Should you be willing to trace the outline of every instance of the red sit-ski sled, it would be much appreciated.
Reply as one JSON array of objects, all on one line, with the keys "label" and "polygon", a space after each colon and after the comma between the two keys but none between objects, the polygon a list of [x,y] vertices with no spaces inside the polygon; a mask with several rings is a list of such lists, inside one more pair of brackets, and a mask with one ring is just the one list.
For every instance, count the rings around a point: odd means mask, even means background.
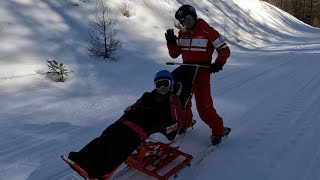
[{"label": "red sit-ski sled", "polygon": [[[169,178],[177,173],[186,166],[189,165],[193,157],[189,154],[183,152],[178,149],[180,147],[173,147],[168,144],[163,143],[156,141],[148,139],[148,140],[144,139],[142,144],[139,149],[137,149],[134,153],[129,156],[125,162],[127,165],[140,171],[146,174],[154,177],[158,179],[165,180]],[[89,177],[86,171],[82,169],[82,168],[72,161],[68,159],[63,156],[60,157],[74,170],[81,176],[85,179],[94,180],[94,178]],[[115,168],[114,171],[98,179],[105,180],[109,180],[113,173],[119,168]]]}]

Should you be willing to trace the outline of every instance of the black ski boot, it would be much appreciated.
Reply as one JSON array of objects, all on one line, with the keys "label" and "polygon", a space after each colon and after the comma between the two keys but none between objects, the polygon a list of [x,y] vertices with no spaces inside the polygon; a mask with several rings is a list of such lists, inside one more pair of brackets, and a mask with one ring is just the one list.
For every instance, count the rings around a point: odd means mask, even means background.
[{"label": "black ski boot", "polygon": [[186,128],[181,128],[178,130],[178,134],[180,135],[185,134],[187,129],[189,128],[192,128],[193,130],[193,126],[196,124],[196,120],[192,120],[191,124],[190,125],[186,130]]},{"label": "black ski boot", "polygon": [[220,144],[222,140],[222,136],[221,135],[217,135],[217,136],[212,135],[210,136],[211,140],[213,146]]},{"label": "black ski boot", "polygon": [[227,137],[231,131],[231,128],[227,127],[224,127],[224,134],[222,135],[211,135],[210,138],[213,145],[214,146],[220,144],[222,140],[222,137]]}]

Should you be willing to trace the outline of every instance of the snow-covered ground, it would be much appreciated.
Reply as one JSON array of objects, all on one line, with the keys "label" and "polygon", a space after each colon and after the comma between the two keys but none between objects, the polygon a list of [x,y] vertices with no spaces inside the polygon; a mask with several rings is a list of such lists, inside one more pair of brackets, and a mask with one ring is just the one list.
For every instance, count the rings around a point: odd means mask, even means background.
[{"label": "snow-covered ground", "polygon": [[[165,65],[165,61],[172,61],[168,55],[164,35],[165,29],[174,28],[174,12],[181,4],[188,3],[197,8],[198,16],[205,19],[222,34],[227,37],[232,54],[222,72],[212,75],[212,92],[216,109],[224,119],[225,124],[233,129],[228,139],[217,148],[200,163],[181,175],[179,179],[209,179],[236,180],[242,179],[257,180],[267,179],[278,180],[313,180],[320,179],[320,146],[319,142],[320,110],[320,29],[311,27],[299,21],[288,14],[259,0],[177,0],[129,0],[135,9],[135,16],[128,18],[123,16],[120,11],[121,1],[111,1],[110,6],[113,13],[118,19],[119,35],[124,44],[117,62],[107,62],[89,57],[85,41],[87,37],[88,22],[92,15],[95,1],[61,0],[9,0],[0,2],[0,168],[0,179],[7,180],[81,179],[60,159],[60,155],[82,148],[89,141],[100,134],[105,127],[115,121],[122,114],[123,109],[140,97],[144,91],[150,91],[153,87],[152,79],[155,72],[161,69],[171,70],[175,67]],[[181,146],[182,150],[195,155],[209,145],[209,128],[200,120],[194,106],[195,117],[198,121],[193,131],[187,135]],[[45,60],[56,59],[75,71],[65,83],[53,83],[42,74],[47,71]],[[153,179],[139,173],[117,179]],[[73,6],[71,2],[78,3],[80,6]]]}]

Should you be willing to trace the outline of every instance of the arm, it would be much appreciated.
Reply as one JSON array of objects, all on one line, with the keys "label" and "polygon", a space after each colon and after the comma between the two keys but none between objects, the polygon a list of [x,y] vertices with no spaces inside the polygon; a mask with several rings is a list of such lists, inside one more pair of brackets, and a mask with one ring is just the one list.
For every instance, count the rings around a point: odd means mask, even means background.
[{"label": "arm", "polygon": [[214,63],[218,63],[222,65],[223,65],[226,63],[227,59],[230,55],[230,50],[223,36],[219,34],[219,32],[214,29],[215,28],[209,26],[204,20],[201,19],[199,20],[202,26],[202,30],[207,34],[207,37],[209,41],[209,43],[211,43],[216,50],[218,54],[217,58],[215,59]]},{"label": "arm", "polygon": [[214,62],[210,66],[210,72],[213,73],[221,71],[224,64],[226,63],[227,59],[230,55],[230,50],[226,42],[224,37],[219,34],[216,30],[205,23],[204,28],[204,32],[205,30],[208,34],[208,37],[209,41],[217,51],[218,55]]},{"label": "arm", "polygon": [[183,115],[182,111],[183,107],[181,102],[178,96],[173,94],[169,97],[170,114],[166,117],[168,118],[166,123],[160,123],[163,125],[159,126],[158,125],[159,131],[160,133],[166,136],[169,141],[173,140],[177,134],[177,132],[181,123],[183,123],[182,120]]},{"label": "arm", "polygon": [[219,63],[223,65],[226,63],[227,59],[230,55],[230,50],[227,44],[226,43],[225,38],[222,36],[217,32],[219,35],[219,37],[212,42],[212,43],[214,47],[217,51],[218,55],[215,61],[215,63]]},{"label": "arm", "polygon": [[181,54],[181,50],[179,46],[175,43],[176,44],[167,44],[168,49],[170,57],[172,58],[176,58]]},{"label": "arm", "polygon": [[176,121],[180,123],[182,120],[183,122],[183,106],[178,95],[176,95],[172,94],[171,96],[170,94],[171,115],[173,121]]},{"label": "arm", "polygon": [[145,108],[146,105],[147,107],[147,101],[148,103],[151,95],[149,92],[145,92],[140,99],[138,99],[135,103],[130,106],[129,106],[123,111],[126,113],[130,111],[143,110],[141,109]]},{"label": "arm", "polygon": [[167,47],[169,52],[170,57],[175,58],[176,58],[181,54],[181,50],[180,48],[177,44],[177,39],[176,35],[174,35],[173,29],[168,29],[166,33],[165,34],[166,39],[167,43]]}]

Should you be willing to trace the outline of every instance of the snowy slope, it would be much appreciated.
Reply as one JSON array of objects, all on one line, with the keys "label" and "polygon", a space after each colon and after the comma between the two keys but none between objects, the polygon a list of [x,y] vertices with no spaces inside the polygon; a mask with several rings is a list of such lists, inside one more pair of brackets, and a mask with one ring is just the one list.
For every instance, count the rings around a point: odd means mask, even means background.
[{"label": "snowy slope", "polygon": [[[7,180],[80,179],[70,168],[60,160],[59,156],[73,150],[78,150],[93,138],[99,135],[105,127],[115,121],[121,115],[122,111],[144,92],[152,89],[153,74],[158,70],[175,68],[165,65],[165,61],[172,61],[168,55],[164,35],[165,30],[174,27],[174,12],[181,4],[188,3],[194,6],[198,12],[198,16],[207,20],[210,24],[227,37],[232,54],[222,72],[212,75],[212,92],[216,109],[224,119],[225,125],[233,128],[232,134],[211,154],[197,166],[189,169],[180,179],[214,179],[233,180],[246,179],[299,180],[303,179],[310,180],[320,179],[320,146],[318,142],[320,121],[320,29],[311,27],[299,21],[283,11],[257,0],[177,0],[129,0],[135,8],[135,16],[128,18],[122,16],[119,10],[122,1],[111,1],[110,6],[118,21],[120,38],[124,43],[118,62],[104,62],[88,56],[85,42],[89,20],[92,16],[94,1],[83,2],[76,0],[45,0],[41,1],[23,0],[0,1],[0,168],[0,179]],[[183,150],[192,154],[209,144],[209,128],[199,120],[198,113],[194,113],[198,121],[191,135],[187,136],[182,145]],[[64,83],[53,83],[42,74],[47,70],[45,59],[60,61],[76,72]],[[153,179],[137,173],[126,179]],[[73,6],[70,2],[77,2],[80,6]]]}]

